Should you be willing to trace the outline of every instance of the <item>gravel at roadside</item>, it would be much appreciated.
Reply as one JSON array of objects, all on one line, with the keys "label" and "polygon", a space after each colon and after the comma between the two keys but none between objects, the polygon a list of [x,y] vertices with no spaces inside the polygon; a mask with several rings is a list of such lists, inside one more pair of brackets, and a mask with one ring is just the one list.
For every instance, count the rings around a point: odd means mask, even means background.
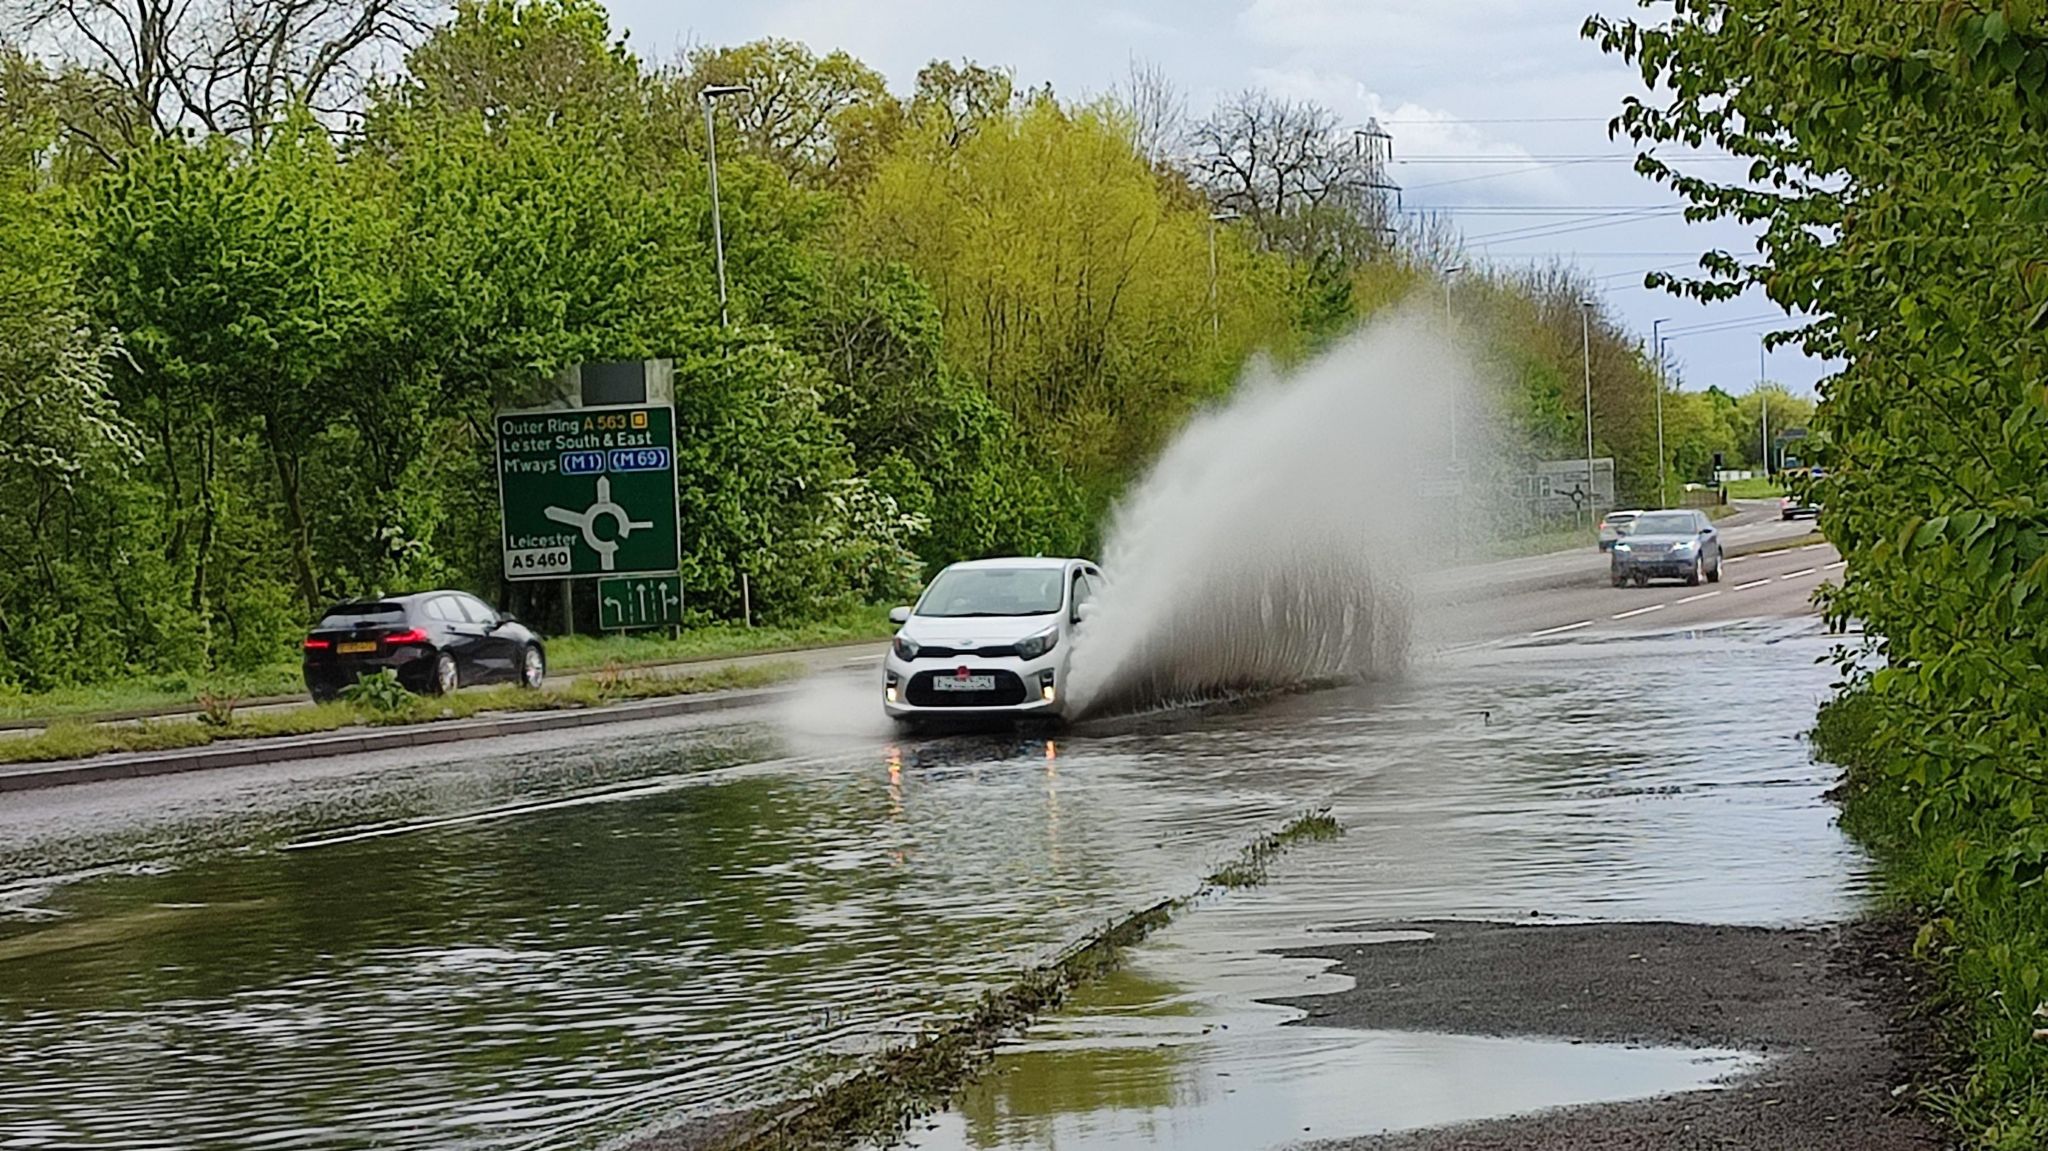
[{"label": "gravel at roadside", "polygon": [[1333,959],[1356,983],[1351,991],[1294,1001],[1314,1026],[1554,1037],[1598,1042],[1743,1048],[1768,1056],[1766,1067],[1726,1088],[1634,1103],[1573,1108],[1462,1126],[1318,1144],[1360,1151],[1679,1151],[1744,1148],[1760,1151],[1922,1151],[1951,1145],[1913,1100],[1909,1083],[1924,1082],[1933,1062],[1930,1028],[1909,1016],[1916,976],[1898,929],[1880,923],[1810,931],[1668,924],[1515,925],[1427,922],[1371,925],[1423,929],[1436,935],[1427,942],[1342,946],[1294,953]]}]

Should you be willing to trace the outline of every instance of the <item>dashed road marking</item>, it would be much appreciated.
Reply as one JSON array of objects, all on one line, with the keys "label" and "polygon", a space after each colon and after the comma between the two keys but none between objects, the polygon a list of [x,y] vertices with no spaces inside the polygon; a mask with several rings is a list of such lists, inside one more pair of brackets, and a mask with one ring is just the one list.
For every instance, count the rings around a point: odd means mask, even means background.
[{"label": "dashed road marking", "polygon": [[1591,626],[1594,621],[1586,620],[1567,625],[1538,631],[1530,633],[1530,638],[1541,638],[1549,636],[1583,629]]},{"label": "dashed road marking", "polygon": [[1787,581],[1807,575],[1813,574],[1817,569],[1810,567],[1784,574],[1777,578],[1781,581]]},{"label": "dashed road marking", "polygon": [[1744,562],[1754,557],[1746,555],[1741,556],[1725,557],[1723,563],[1730,564]]},{"label": "dashed road marking", "polygon": [[1721,590],[1716,590],[1690,596],[1676,601],[1677,605],[1685,605],[1716,597],[1723,594]]},{"label": "dashed road marking", "polygon": [[1846,566],[1847,560],[1841,560],[1825,565],[1824,570],[1835,570],[1840,569]]},{"label": "dashed road marking", "polygon": [[1623,620],[1663,610],[1669,605],[1660,603],[1613,615],[1609,618],[1615,620]]},{"label": "dashed road marking", "polygon": [[1768,577],[1736,586],[1733,590],[1738,591],[1744,591],[1768,585],[1771,581]]},{"label": "dashed road marking", "polygon": [[1815,544],[1805,545],[1799,548],[1800,551],[1808,551],[1817,550],[1830,546],[1826,543],[1817,543]]}]

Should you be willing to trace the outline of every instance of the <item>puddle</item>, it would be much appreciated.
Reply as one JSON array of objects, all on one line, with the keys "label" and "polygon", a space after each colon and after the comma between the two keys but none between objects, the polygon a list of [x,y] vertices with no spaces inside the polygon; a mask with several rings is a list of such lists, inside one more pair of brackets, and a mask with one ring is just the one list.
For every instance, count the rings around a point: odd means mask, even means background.
[{"label": "puddle", "polygon": [[[1000,1051],[987,1074],[964,1092],[954,1108],[917,1126],[906,1145],[919,1151],[1170,1148],[1186,1151],[1245,1151],[1482,1120],[1561,1107],[1619,1102],[1718,1087],[1763,1065],[1759,1055],[1732,1050],[1647,1047],[1554,1040],[1293,1026],[1301,1011],[1258,999],[1303,996],[1349,988],[1350,978],[1330,973],[1326,962],[1249,949],[1263,944],[1243,937],[1244,919],[1226,913],[1235,892],[1191,913],[1133,954],[1128,967],[1078,994],[1067,1009]],[[1307,927],[1290,936],[1262,941],[1269,946],[1358,945],[1427,940],[1429,932],[1398,930],[1341,932]]]}]

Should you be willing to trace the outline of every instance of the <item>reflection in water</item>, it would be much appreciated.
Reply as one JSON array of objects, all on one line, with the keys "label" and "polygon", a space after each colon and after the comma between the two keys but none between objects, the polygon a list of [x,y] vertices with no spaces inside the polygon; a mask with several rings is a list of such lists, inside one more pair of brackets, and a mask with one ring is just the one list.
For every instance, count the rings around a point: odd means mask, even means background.
[{"label": "reflection in water", "polygon": [[[1862,862],[1840,839],[1798,738],[1831,677],[1813,661],[1825,639],[1764,645],[1736,638],[1482,652],[1393,688],[1290,698],[1258,710],[1071,732],[1056,744],[1004,734],[896,743],[890,734],[844,739],[828,754],[770,728],[642,725],[548,745],[490,744],[319,776],[312,783],[189,800],[195,781],[165,781],[119,819],[93,809],[91,789],[0,805],[0,1145],[348,1148],[582,1147],[792,1090],[821,1064],[889,1041],[1120,912],[1187,889],[1243,842],[1309,805],[1333,804],[1349,835],[1290,855],[1270,887],[1234,893],[1187,921],[1241,939],[1283,939],[1306,925],[1437,914],[1587,914],[1782,922],[1831,917],[1854,905]],[[1150,1114],[1160,1079],[1132,1054],[1104,1058],[1104,1103]],[[1222,962],[1175,988],[1230,986],[1236,968]],[[1417,1061],[1514,1056],[1462,1048],[1407,1053]],[[1189,1089],[1227,1100],[1234,1083],[1197,1071]],[[1162,947],[1199,936],[1176,927]]]}]

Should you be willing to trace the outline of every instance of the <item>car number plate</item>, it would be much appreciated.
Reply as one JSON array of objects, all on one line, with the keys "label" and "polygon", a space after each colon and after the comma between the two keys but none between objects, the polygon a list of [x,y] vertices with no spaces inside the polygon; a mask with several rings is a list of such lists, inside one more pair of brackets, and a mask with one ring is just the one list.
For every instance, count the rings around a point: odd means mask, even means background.
[{"label": "car number plate", "polygon": [[378,646],[375,641],[360,641],[358,642],[344,642],[337,645],[337,651],[341,654],[364,654],[376,651]]},{"label": "car number plate", "polygon": [[949,677],[936,677],[933,682],[933,689],[940,691],[991,691],[995,689],[995,677],[991,675],[972,675],[964,677],[953,676]]}]

